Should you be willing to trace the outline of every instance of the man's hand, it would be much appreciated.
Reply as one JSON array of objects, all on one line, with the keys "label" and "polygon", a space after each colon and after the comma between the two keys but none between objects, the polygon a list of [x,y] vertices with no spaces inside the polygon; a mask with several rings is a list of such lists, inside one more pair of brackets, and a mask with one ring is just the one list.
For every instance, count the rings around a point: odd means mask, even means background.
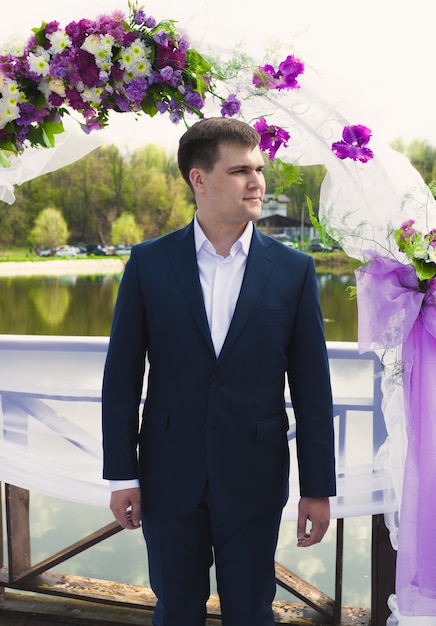
[{"label": "man's hand", "polygon": [[132,530],[140,527],[141,523],[141,493],[139,488],[132,488],[130,489],[124,489],[117,491],[113,491],[111,495],[110,508],[115,518],[123,528]]},{"label": "man's hand", "polygon": [[[297,542],[297,547],[307,547],[312,545],[321,541],[325,534],[329,526],[330,516],[330,505],[329,498],[320,498],[302,497],[299,502],[298,509]],[[311,521],[311,528],[307,533],[307,522]]]}]

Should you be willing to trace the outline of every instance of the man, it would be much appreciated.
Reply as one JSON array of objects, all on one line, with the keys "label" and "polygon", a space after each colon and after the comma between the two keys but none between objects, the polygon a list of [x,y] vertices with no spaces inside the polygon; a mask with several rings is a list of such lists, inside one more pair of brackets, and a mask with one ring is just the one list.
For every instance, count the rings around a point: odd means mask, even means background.
[{"label": "man", "polygon": [[[289,464],[284,388],[287,375],[297,422],[297,445],[301,496],[298,518],[298,546],[307,547],[321,540],[329,525],[329,499],[335,490],[332,413],[329,374],[314,268],[311,258],[260,233],[251,223],[260,217],[265,188],[263,156],[259,148],[259,135],[249,125],[235,119],[214,118],[198,121],[181,137],[178,155],[180,171],[194,194],[198,211],[192,223],[178,231],[134,247],[120,286],[105,369],[103,395],[104,475],[112,484],[111,510],[123,528],[138,528],[141,520],[148,551],[151,585],[157,597],[154,626],[205,626],[210,567],[214,559],[223,626],[273,626],[274,620],[271,606],[275,591],[274,556],[282,509],[287,499]],[[146,398],[140,425],[138,416],[147,354],[149,363]]]}]

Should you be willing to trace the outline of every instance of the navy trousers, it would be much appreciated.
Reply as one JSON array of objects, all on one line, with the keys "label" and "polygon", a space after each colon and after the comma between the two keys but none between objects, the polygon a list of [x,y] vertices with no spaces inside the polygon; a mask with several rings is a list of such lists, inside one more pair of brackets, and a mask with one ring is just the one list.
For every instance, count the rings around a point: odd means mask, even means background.
[{"label": "navy trousers", "polygon": [[214,511],[207,495],[194,511],[184,514],[162,511],[144,511],[142,526],[148,552],[150,583],[157,598],[157,604],[153,619],[153,626],[206,626],[206,605],[210,592],[210,568],[215,560],[217,588],[220,599],[223,626],[275,626],[271,605],[276,592],[274,561],[281,515],[281,510],[258,518],[239,520],[223,519]]}]

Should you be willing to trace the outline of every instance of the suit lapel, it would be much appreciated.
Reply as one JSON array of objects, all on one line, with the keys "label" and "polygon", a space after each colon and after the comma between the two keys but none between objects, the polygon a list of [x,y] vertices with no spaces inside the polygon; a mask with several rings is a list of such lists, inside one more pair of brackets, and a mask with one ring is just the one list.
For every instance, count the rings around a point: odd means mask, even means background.
[{"label": "suit lapel", "polygon": [[167,251],[174,273],[179,284],[183,295],[190,310],[193,318],[201,334],[212,351],[214,350],[207,319],[199,276],[195,250],[193,221],[188,226],[178,231],[172,236],[166,239]]},{"label": "suit lapel", "polygon": [[231,324],[218,359],[222,359],[237,339],[253,310],[266,281],[270,276],[276,255],[268,239],[255,228],[254,229],[243,281]]}]

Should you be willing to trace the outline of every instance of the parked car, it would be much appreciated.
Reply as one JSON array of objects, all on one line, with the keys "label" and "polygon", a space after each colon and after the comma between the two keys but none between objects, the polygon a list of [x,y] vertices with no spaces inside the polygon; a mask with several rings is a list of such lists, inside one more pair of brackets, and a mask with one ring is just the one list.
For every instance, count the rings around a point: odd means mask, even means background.
[{"label": "parked car", "polygon": [[54,256],[59,257],[76,257],[78,253],[76,247],[72,246],[62,245],[64,246],[58,246],[55,251]]},{"label": "parked car", "polygon": [[36,254],[41,257],[48,257],[53,256],[53,250],[50,248],[45,248],[41,249],[36,249]]},{"label": "parked car", "polygon": [[99,244],[88,244],[86,247],[87,255],[103,256],[107,255],[103,247]]},{"label": "parked car", "polygon": [[120,245],[116,245],[118,246],[115,246],[115,254],[118,255],[130,255],[131,253],[131,246]]},{"label": "parked car", "polygon": [[312,252],[331,252],[332,250],[333,249],[320,241],[316,240],[313,240],[309,245],[309,251]]}]

